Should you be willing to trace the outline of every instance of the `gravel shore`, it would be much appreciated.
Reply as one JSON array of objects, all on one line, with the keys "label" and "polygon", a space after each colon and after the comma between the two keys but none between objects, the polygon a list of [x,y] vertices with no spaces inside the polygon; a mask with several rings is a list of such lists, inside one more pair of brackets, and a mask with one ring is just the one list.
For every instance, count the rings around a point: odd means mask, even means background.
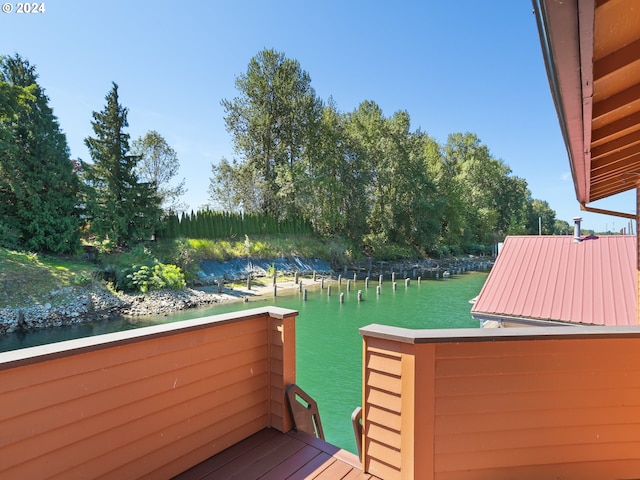
[{"label": "gravel shore", "polygon": [[[77,324],[94,321],[120,318],[126,316],[164,315],[188,309],[212,305],[217,303],[242,300],[245,296],[260,297],[273,294],[273,286],[253,285],[250,291],[245,287],[224,288],[222,293],[218,293],[217,286],[155,291],[144,294],[136,294],[112,293],[102,287],[82,288],[67,287],[50,293],[51,303],[47,303],[18,308],[8,307],[0,308],[0,334]],[[293,281],[278,282],[278,289],[288,289],[296,287]]]}]

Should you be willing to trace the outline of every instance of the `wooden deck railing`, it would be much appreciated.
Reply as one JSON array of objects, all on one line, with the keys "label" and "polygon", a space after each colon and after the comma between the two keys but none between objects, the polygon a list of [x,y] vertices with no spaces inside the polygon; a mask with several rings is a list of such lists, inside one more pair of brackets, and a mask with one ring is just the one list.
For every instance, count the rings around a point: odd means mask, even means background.
[{"label": "wooden deck railing", "polygon": [[363,395],[363,469],[386,480],[404,479],[587,479],[640,478],[640,330],[636,328],[565,327],[508,329],[414,330],[371,325],[360,330],[364,340]]},{"label": "wooden deck railing", "polygon": [[181,472],[266,427],[273,427],[284,432],[292,429],[285,397],[285,387],[295,381],[295,311],[268,307],[76,340],[0,354],[0,478],[169,478]]}]

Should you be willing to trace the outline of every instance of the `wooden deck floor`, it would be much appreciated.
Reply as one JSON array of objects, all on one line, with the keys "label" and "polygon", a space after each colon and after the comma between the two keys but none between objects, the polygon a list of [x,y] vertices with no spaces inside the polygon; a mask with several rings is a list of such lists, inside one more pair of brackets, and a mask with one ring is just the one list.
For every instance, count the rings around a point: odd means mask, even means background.
[{"label": "wooden deck floor", "polygon": [[308,479],[321,480],[379,480],[378,478],[362,472],[357,456],[305,433],[292,431],[284,434],[274,429],[267,428],[216,455],[178,476],[173,480],[219,480],[226,479],[249,480],[304,480]]}]

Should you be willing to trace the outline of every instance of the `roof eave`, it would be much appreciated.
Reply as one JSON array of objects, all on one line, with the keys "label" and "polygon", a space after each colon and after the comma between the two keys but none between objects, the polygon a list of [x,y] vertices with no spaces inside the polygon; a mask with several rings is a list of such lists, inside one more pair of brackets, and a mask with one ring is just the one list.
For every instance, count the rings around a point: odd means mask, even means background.
[{"label": "roof eave", "polygon": [[594,0],[576,0],[560,2],[553,0],[532,0],[537,21],[543,55],[553,99],[567,150],[578,203],[590,203],[590,163],[592,78]]},{"label": "roof eave", "polygon": [[505,322],[516,323],[525,326],[594,326],[602,326],[605,324],[591,324],[551,319],[542,319],[502,314],[495,313],[477,312],[472,311],[471,315],[473,319],[480,321],[495,321],[501,323]]}]

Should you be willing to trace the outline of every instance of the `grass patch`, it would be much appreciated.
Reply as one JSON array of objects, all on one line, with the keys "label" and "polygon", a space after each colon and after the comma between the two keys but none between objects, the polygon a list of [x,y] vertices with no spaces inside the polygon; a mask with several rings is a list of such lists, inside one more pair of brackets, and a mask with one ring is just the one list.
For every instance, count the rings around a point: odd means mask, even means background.
[{"label": "grass patch", "polygon": [[65,301],[57,292],[66,287],[89,285],[92,281],[93,275],[97,268],[92,264],[69,258],[18,252],[4,249],[0,249],[0,307],[20,307],[38,304],[50,303],[54,305]]},{"label": "grass patch", "polygon": [[[206,259],[221,261],[237,258],[251,257],[256,258],[272,258],[297,256],[305,258],[321,258],[338,265],[359,259],[353,252],[355,251],[346,240],[338,238],[323,238],[308,234],[284,234],[280,235],[264,235],[246,236],[242,238],[223,240],[197,239],[186,239],[162,240],[146,246],[147,254],[156,258],[162,263],[178,265],[185,273],[187,280],[194,278],[201,260]],[[133,257],[128,253],[127,261],[131,261]]]},{"label": "grass patch", "polygon": [[283,234],[279,235],[256,235],[224,240],[186,239],[182,238],[152,242],[121,252],[97,254],[99,265],[74,258],[17,252],[0,248],[0,308],[9,307],[14,308],[49,303],[54,307],[69,300],[69,294],[61,293],[67,287],[97,284],[101,274],[107,270],[113,271],[122,270],[150,259],[157,259],[160,263],[177,265],[183,272],[188,283],[196,279],[200,261],[206,259],[222,261],[237,257],[272,258],[297,256],[305,258],[322,258],[337,266],[363,259],[362,255],[346,239],[317,237],[311,234]]},{"label": "grass patch", "polygon": [[345,241],[338,239],[324,239],[310,235],[258,235],[249,237],[245,235],[245,239],[229,240],[189,239],[185,241],[197,257],[221,261],[241,257],[270,258],[298,256],[308,258],[327,258],[331,257],[347,259],[351,254],[351,250]]}]

